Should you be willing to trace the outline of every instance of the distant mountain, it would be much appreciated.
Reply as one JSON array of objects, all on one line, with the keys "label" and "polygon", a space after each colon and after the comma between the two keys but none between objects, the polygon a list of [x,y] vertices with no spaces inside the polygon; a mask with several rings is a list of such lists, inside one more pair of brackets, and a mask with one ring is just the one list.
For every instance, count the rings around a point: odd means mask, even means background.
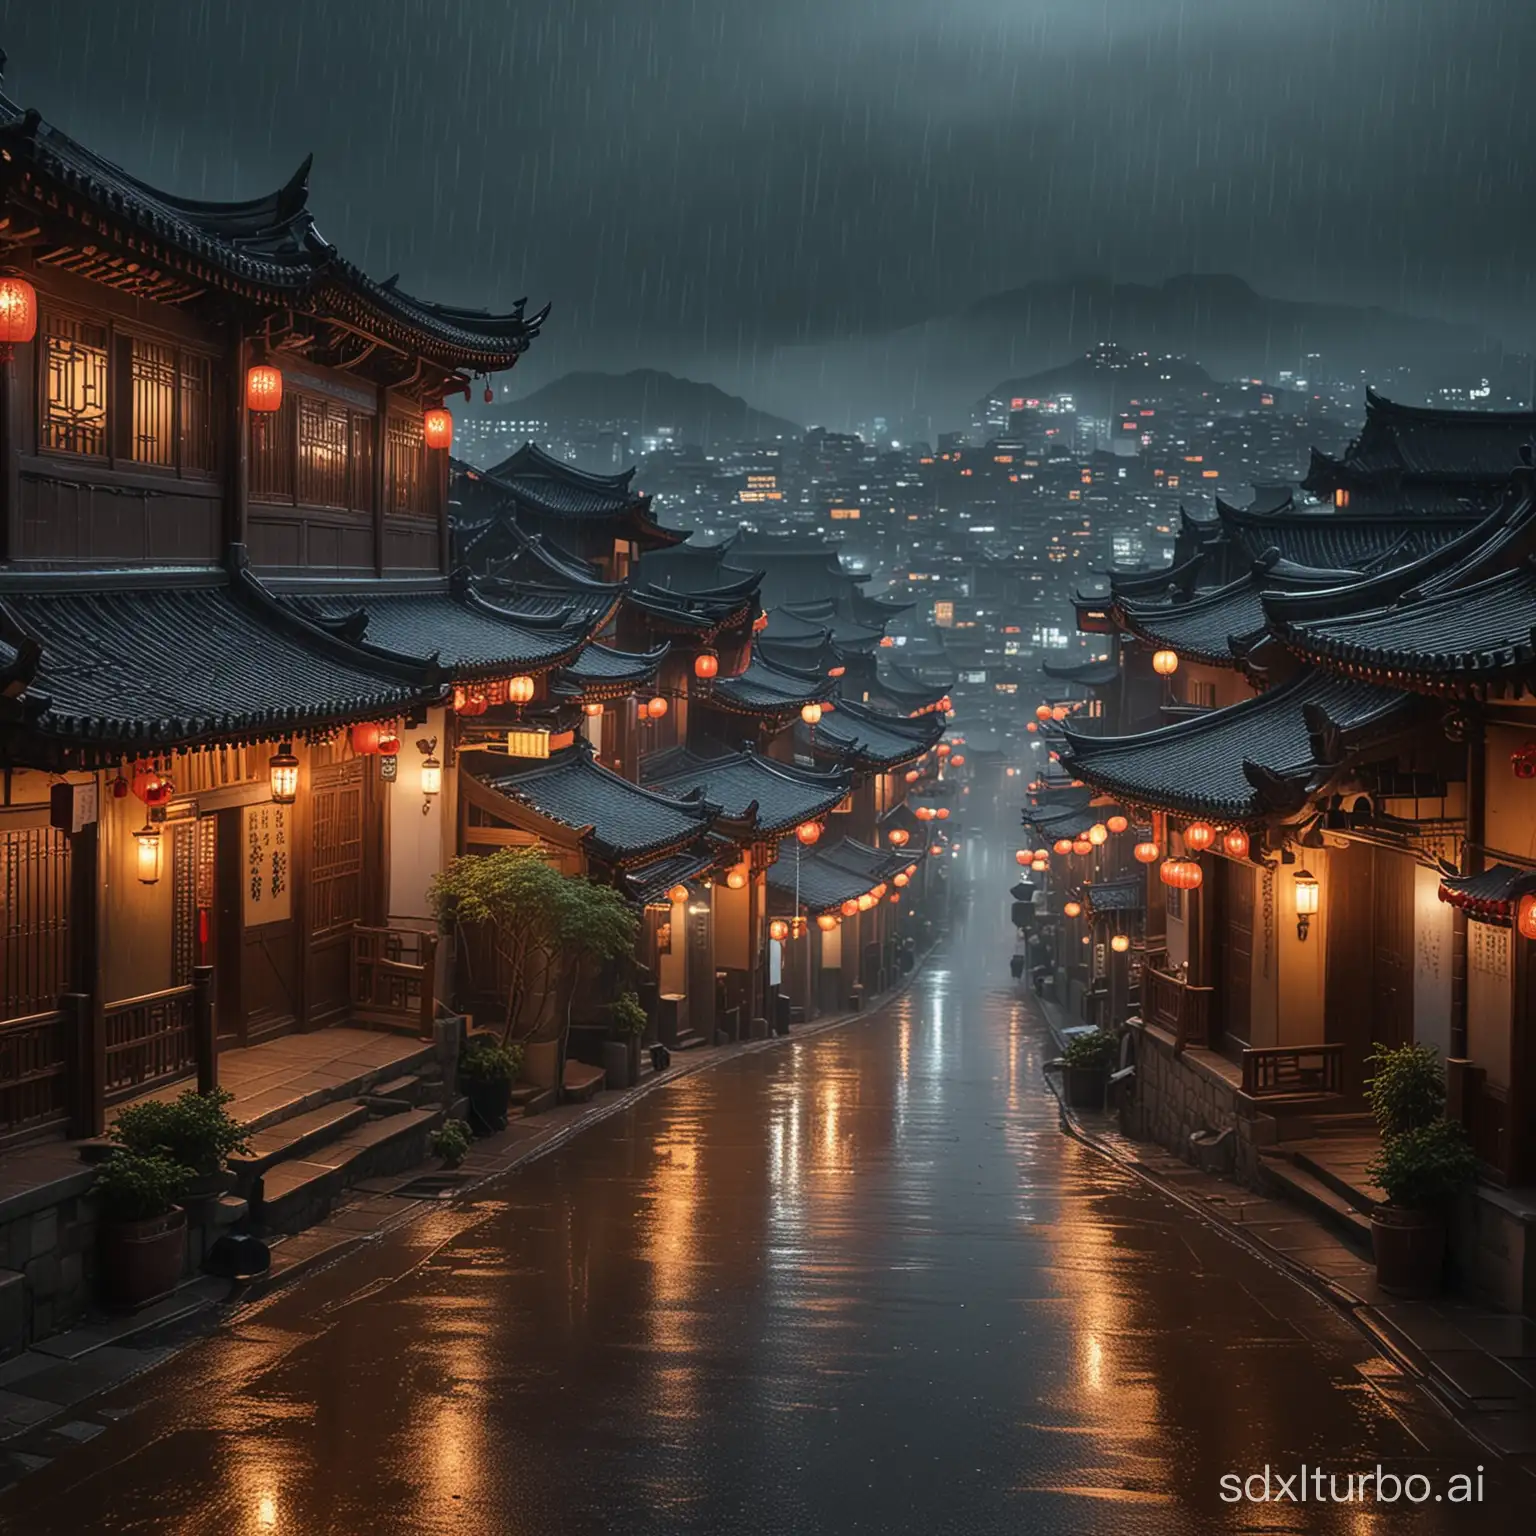
[{"label": "distant mountain", "polygon": [[838,401],[855,410],[894,401],[956,426],[965,420],[970,404],[993,381],[1054,369],[1102,342],[1190,359],[1218,379],[1251,376],[1273,379],[1281,369],[1303,370],[1308,353],[1322,353],[1325,371],[1336,379],[1362,371],[1377,378],[1402,365],[1436,374],[1502,368],[1506,355],[1498,343],[1469,326],[1397,314],[1377,307],[1297,302],[1268,297],[1231,274],[1190,274],[1149,286],[1090,275],[1040,281],[981,299],[963,309],[888,333],[778,350],[772,364],[771,399],[804,398],[803,414],[829,410]]},{"label": "distant mountain", "polygon": [[612,423],[620,428],[650,431],[671,427],[678,442],[708,447],[716,441],[735,442],[799,434],[803,429],[794,422],[755,409],[748,402],[715,386],[651,369],[639,369],[621,374],[592,371],[567,373],[516,401],[499,407],[497,413],[517,419],[539,419],[558,427],[584,422]]},{"label": "distant mountain", "polygon": [[972,408],[973,417],[984,417],[989,400],[1072,395],[1079,410],[1101,416],[1124,407],[1128,399],[1138,395],[1154,397],[1215,392],[1221,385],[1204,368],[1181,357],[1126,353],[1120,348],[1101,348],[1059,366],[1005,380],[993,386]]}]

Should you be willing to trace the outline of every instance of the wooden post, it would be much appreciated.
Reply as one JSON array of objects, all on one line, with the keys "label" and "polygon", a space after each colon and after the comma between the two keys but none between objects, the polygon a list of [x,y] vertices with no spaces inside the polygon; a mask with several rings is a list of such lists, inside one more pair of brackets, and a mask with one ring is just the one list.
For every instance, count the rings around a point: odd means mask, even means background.
[{"label": "wooden post", "polygon": [[374,573],[381,578],[385,572],[385,527],[386,497],[389,487],[386,471],[387,437],[390,397],[390,388],[386,385],[379,385],[377,391],[374,442],[372,497],[374,503],[372,522]]},{"label": "wooden post", "polygon": [[106,1039],[100,980],[101,958],[101,906],[105,896],[100,867],[101,834],[99,820],[71,835],[69,920],[71,995],[75,1021],[75,1056],[72,1067],[76,1082],[75,1135],[94,1136],[102,1134],[105,1126]]},{"label": "wooden post", "polygon": [[436,1007],[435,1001],[436,954],[438,941],[437,934],[424,932],[420,941],[420,960],[422,972],[419,1023],[422,1037],[431,1037],[435,1032]]},{"label": "wooden post", "polygon": [[104,1104],[96,1086],[98,1080],[94,1068],[94,1050],[95,1036],[92,998],[87,994],[71,992],[63,995],[60,1004],[69,1038],[70,1119],[68,1132],[71,1138],[80,1139],[101,1135],[104,1130]]},{"label": "wooden post", "polygon": [[217,1038],[215,1009],[213,999],[213,966],[205,964],[192,967],[193,1047],[197,1070],[197,1089],[200,1094],[210,1094],[217,1086]]},{"label": "wooden post", "polygon": [[226,420],[230,436],[227,448],[225,541],[227,545],[248,544],[249,458],[249,416],[246,397],[246,348],[243,328],[234,325],[229,356],[229,383],[230,397]]}]

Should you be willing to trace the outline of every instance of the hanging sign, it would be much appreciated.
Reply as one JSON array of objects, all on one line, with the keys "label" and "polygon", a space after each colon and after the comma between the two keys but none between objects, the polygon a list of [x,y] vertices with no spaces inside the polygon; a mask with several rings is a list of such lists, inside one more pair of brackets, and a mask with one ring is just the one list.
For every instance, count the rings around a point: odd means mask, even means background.
[{"label": "hanging sign", "polygon": [[243,816],[244,849],[243,898],[244,923],[247,928],[289,920],[292,912],[290,818],[288,806],[269,802],[245,806]]}]

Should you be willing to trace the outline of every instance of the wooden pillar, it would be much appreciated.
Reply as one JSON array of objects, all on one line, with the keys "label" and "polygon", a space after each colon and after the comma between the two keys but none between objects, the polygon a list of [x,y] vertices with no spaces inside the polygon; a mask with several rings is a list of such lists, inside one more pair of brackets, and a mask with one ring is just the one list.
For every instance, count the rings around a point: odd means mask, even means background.
[{"label": "wooden pillar", "polygon": [[388,483],[386,471],[387,437],[389,414],[390,388],[381,384],[377,389],[373,465],[373,513],[372,526],[373,560],[375,575],[382,577],[385,571],[385,542],[384,529]]},{"label": "wooden pillar", "polygon": [[192,1022],[194,1055],[197,1072],[197,1091],[201,1094],[212,1093],[217,1086],[217,1040],[216,1019],[213,995],[213,966],[205,964],[194,965],[192,974],[193,1010]]},{"label": "wooden pillar", "polygon": [[243,330],[237,323],[233,328],[228,358],[229,396],[226,420],[229,437],[225,475],[225,514],[224,537],[226,545],[244,545],[248,543],[249,521],[249,416],[246,397],[247,348]]},{"label": "wooden pillar", "polygon": [[76,1088],[71,1134],[80,1137],[101,1135],[105,1128],[106,1047],[104,1010],[100,982],[101,835],[99,822],[92,822],[71,836],[69,912],[71,991],[66,1005],[71,1008]]}]

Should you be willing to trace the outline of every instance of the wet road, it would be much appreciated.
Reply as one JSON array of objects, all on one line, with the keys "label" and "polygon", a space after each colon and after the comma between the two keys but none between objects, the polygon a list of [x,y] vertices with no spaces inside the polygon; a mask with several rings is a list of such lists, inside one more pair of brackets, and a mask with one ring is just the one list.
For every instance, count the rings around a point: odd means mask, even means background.
[{"label": "wet road", "polygon": [[1224,1504],[1220,1477],[1317,1462],[1340,1474],[1383,1467],[1444,1481],[1485,1461],[1449,1424],[1394,1415],[1370,1381],[1381,1369],[1353,1328],[1299,1287],[1062,1133],[1040,1073],[1048,1038],[1029,1008],[995,983],[1002,946],[960,936],[901,1001],[849,1027],[734,1059],[657,1091],[514,1176],[477,1205],[436,1213],[268,1302],[107,1401],[135,1411],[0,1500],[0,1530],[43,1536],[153,1531],[159,1536],[435,1533],[740,1532],[1103,1533],[1513,1531],[1494,1467],[1480,1508]]}]

